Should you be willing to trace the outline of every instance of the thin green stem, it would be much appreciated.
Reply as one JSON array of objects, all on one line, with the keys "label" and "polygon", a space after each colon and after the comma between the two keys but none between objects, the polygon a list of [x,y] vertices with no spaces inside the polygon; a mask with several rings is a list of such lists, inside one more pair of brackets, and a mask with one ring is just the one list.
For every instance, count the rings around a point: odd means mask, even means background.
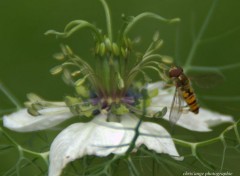
[{"label": "thin green stem", "polygon": [[196,143],[196,146],[199,147],[208,145],[218,142],[221,137],[216,137],[214,138],[200,142]]},{"label": "thin green stem", "polygon": [[240,144],[240,136],[238,131],[238,127],[236,123],[234,126],[234,131],[237,138],[238,143]]},{"label": "thin green stem", "polygon": [[20,103],[16,98],[17,97],[13,96],[11,92],[0,82],[0,89],[7,97],[17,108],[18,110],[22,109],[22,105]]},{"label": "thin green stem", "polygon": [[0,132],[2,132],[5,137],[13,144],[15,144],[13,145],[17,147],[18,145],[18,143],[10,136],[9,136],[0,126]]},{"label": "thin green stem", "polygon": [[188,72],[195,71],[195,72],[199,71],[204,72],[219,71],[223,71],[227,70],[240,68],[240,63],[236,63],[234,64],[230,64],[222,66],[208,67],[210,66],[190,66],[192,67],[188,68]]},{"label": "thin green stem", "polygon": [[186,71],[187,73],[187,71],[191,65],[192,62],[198,46],[203,35],[206,30],[209,23],[211,17],[217,4],[218,0],[214,0],[211,7],[203,24],[191,48],[189,54],[185,63],[185,67],[184,65]]},{"label": "thin green stem", "polygon": [[113,41],[112,31],[112,27],[111,16],[110,10],[105,0],[100,0],[100,1],[102,4],[103,5],[106,17],[106,21],[107,25],[108,36],[111,41]]},{"label": "thin green stem", "polygon": [[191,148],[204,146],[209,145],[213,143],[218,142],[220,139],[220,137],[216,137],[214,138],[200,142],[190,142],[186,141],[173,138],[173,140],[175,143],[184,147],[191,147]]},{"label": "thin green stem", "polygon": [[190,147],[194,144],[193,143],[182,140],[174,138],[173,139],[174,143],[180,145],[184,147]]},{"label": "thin green stem", "polygon": [[238,32],[240,30],[240,26],[238,26],[228,31],[224,32],[223,33],[216,36],[215,36],[208,38],[202,39],[200,42],[201,45],[206,43],[215,42],[218,40],[225,38],[233,34],[234,33]]},{"label": "thin green stem", "polygon": [[157,14],[150,12],[144,12],[140,14],[135,17],[134,18],[126,27],[123,33],[124,36],[126,36],[126,35],[136,23],[145,18],[151,18],[156,19],[160,21],[171,23],[179,22],[180,20],[179,18],[169,19],[164,18],[161,16]]},{"label": "thin green stem", "polygon": [[127,159],[127,160],[130,168],[134,176],[138,176],[139,175],[138,171],[135,166],[133,162],[130,157]]}]

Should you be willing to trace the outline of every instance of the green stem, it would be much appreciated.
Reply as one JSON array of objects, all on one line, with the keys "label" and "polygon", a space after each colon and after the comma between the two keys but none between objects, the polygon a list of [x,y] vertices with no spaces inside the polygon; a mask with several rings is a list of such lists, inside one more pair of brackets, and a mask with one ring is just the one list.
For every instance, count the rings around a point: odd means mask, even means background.
[{"label": "green stem", "polygon": [[216,137],[214,138],[200,142],[190,142],[177,139],[173,138],[173,140],[175,143],[184,147],[191,147],[191,148],[204,146],[209,145],[213,143],[218,142],[220,139],[220,137]]},{"label": "green stem", "polygon": [[130,169],[131,169],[134,176],[138,176],[139,174],[133,162],[130,157],[127,159]]},{"label": "green stem", "polygon": [[185,141],[179,139],[173,138],[174,143],[180,145],[184,147],[190,147],[194,144],[193,143]]},{"label": "green stem", "polygon": [[100,1],[102,4],[103,5],[106,17],[107,26],[108,36],[111,41],[113,41],[112,32],[111,16],[110,10],[105,0],[100,0]]},{"label": "green stem", "polygon": [[22,105],[20,103],[10,92],[0,81],[0,89],[9,99],[17,108],[17,110],[18,110],[22,109]]},{"label": "green stem", "polygon": [[0,127],[0,132],[2,132],[5,137],[13,144],[17,147],[18,145],[18,143],[10,136]]},{"label": "green stem", "polygon": [[103,68],[102,66],[103,70],[103,75],[104,83],[107,93],[105,94],[109,95],[110,89],[110,85],[111,83],[110,78],[111,74],[110,76],[111,73],[109,63],[107,58],[104,58],[103,63]]},{"label": "green stem", "polygon": [[193,58],[195,54],[200,41],[204,33],[205,32],[208,25],[211,17],[213,13],[215,8],[218,1],[219,0],[214,0],[205,20],[195,40],[192,46],[189,54],[186,61],[185,66],[184,66],[186,71],[188,70],[191,65]]},{"label": "green stem", "polygon": [[230,29],[230,30],[223,33],[219,35],[204,39],[203,38],[200,42],[201,45],[206,43],[215,42],[218,40],[225,38],[233,34],[234,33],[239,32],[240,28],[240,26],[235,27],[237,28]]},{"label": "green stem", "polygon": [[240,144],[240,136],[238,132],[238,128],[237,124],[238,123],[234,124],[234,131],[237,138],[238,143]]},{"label": "green stem", "polygon": [[196,146],[199,147],[209,145],[213,143],[215,143],[219,141],[221,137],[219,136],[220,137],[216,137],[211,139],[196,143]]},{"label": "green stem", "polygon": [[211,67],[207,66],[195,66],[187,67],[186,66],[185,71],[187,68],[188,72],[194,71],[197,72],[197,71],[202,72],[209,72],[214,71],[218,72],[219,71],[223,71],[232,69],[236,69],[240,68],[240,63],[234,63],[236,64],[232,64],[220,66]]},{"label": "green stem", "polygon": [[171,23],[179,22],[180,20],[179,18],[169,19],[164,18],[161,16],[157,14],[150,12],[144,12],[140,14],[135,17],[134,18],[126,27],[123,33],[124,36],[126,36],[126,35],[135,24],[139,21],[145,18],[151,18],[156,19],[160,21]]}]

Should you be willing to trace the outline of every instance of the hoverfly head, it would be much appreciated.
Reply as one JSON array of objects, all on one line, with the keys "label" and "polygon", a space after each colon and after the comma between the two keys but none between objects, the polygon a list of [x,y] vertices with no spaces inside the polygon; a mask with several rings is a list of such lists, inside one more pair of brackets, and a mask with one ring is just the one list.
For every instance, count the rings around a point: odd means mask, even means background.
[{"label": "hoverfly head", "polygon": [[176,78],[180,76],[183,72],[183,69],[180,67],[174,66],[170,68],[169,73],[169,77],[172,78]]}]

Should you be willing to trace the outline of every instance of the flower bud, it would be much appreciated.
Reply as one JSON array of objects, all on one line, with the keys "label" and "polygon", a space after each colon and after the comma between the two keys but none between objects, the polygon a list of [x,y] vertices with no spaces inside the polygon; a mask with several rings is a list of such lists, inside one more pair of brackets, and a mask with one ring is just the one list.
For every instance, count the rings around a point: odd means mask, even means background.
[{"label": "flower bud", "polygon": [[113,53],[115,56],[119,56],[120,53],[118,45],[115,43],[113,43],[112,47]]},{"label": "flower bud", "polygon": [[125,51],[123,47],[121,47],[121,53],[124,58],[128,57],[127,56],[127,53]]},{"label": "flower bud", "polygon": [[159,31],[156,31],[153,36],[153,41],[156,42],[159,40]]},{"label": "flower bud", "polygon": [[101,43],[100,46],[99,50],[99,54],[102,56],[105,54],[106,48],[104,43]]},{"label": "flower bud", "polygon": [[112,46],[111,42],[109,38],[106,38],[105,41],[105,45],[107,50],[110,51],[112,50]]},{"label": "flower bud", "polygon": [[73,55],[73,52],[71,48],[67,45],[65,47],[67,54],[67,55],[71,55],[69,56]]},{"label": "flower bud", "polygon": [[85,75],[84,77],[79,79],[75,82],[75,86],[81,86],[85,81],[88,76],[89,75]]},{"label": "flower bud", "polygon": [[62,53],[56,53],[53,55],[54,59],[55,59],[60,61],[65,59],[64,54]]},{"label": "flower bud", "polygon": [[172,58],[169,56],[163,56],[162,58],[162,62],[166,63],[167,64],[172,64],[173,62],[173,58]]},{"label": "flower bud", "polygon": [[56,75],[62,72],[63,70],[63,69],[61,65],[57,65],[59,66],[56,66],[51,69],[50,68],[50,72],[52,75]]}]

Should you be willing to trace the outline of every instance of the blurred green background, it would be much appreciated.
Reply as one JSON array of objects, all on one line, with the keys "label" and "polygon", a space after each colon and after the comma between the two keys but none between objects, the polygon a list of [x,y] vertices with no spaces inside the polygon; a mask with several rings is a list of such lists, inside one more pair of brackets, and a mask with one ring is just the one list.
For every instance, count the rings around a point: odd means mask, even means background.
[{"label": "blurred green background", "polygon": [[[55,29],[61,32],[64,27],[69,21],[77,19],[84,19],[95,24],[106,32],[105,23],[105,18],[102,6],[98,0],[24,0],[20,1],[16,0],[0,0],[0,81],[22,102],[26,101],[26,94],[30,92],[34,92],[49,100],[61,100],[64,95],[72,94],[72,90],[63,83],[60,77],[51,76],[48,70],[58,63],[51,56],[60,50],[59,45],[62,43],[68,44],[73,48],[74,52],[92,62],[94,61],[91,54],[91,49],[93,46],[93,41],[89,32],[84,29],[68,39],[56,39],[52,36],[44,36],[43,33],[50,29]],[[142,12],[147,11],[155,12],[167,18],[180,17],[182,21],[176,25],[163,24],[151,19],[140,22],[130,33],[130,37],[136,37],[141,36],[142,40],[137,50],[144,50],[149,44],[155,31],[159,30],[164,43],[161,53],[177,58],[178,65],[184,64],[194,40],[206,16],[213,1],[209,0],[134,0],[112,1],[107,0],[112,12],[113,28],[115,36],[122,23],[121,18],[121,14],[130,15],[134,16]],[[213,15],[204,34],[203,39],[208,39],[214,37],[215,39],[208,42],[203,42],[198,48],[194,58],[194,65],[213,66],[211,67],[240,63],[240,0],[219,0]],[[225,82],[218,85],[211,89],[207,89],[195,88],[200,101],[204,105],[209,107],[217,111],[235,116],[236,121],[239,117],[240,99],[240,88],[239,79],[240,67],[236,67],[232,69],[224,70]],[[30,146],[39,151],[47,151],[50,143],[54,137],[58,132],[57,131],[17,134],[18,133],[7,131],[14,137],[18,139],[21,144],[28,147]],[[12,149],[4,150],[0,155],[0,175],[3,174],[14,165],[18,157],[16,150]],[[206,139],[218,135],[227,125],[214,128],[214,132],[201,134],[197,133],[193,133],[183,129],[177,129],[177,136],[189,139]],[[240,175],[240,170],[238,167],[240,160],[239,152],[231,151],[225,157],[226,161],[224,166],[225,170],[231,171],[236,175]],[[223,148],[221,143],[203,151],[215,162],[221,162]],[[8,99],[0,92],[0,108],[3,109],[15,108]],[[29,169],[23,169],[22,175],[42,175],[34,166]],[[0,144],[8,144],[8,142],[0,133]],[[201,165],[194,165],[195,163],[189,166],[192,170],[201,169]],[[183,170],[175,170],[175,175],[182,175]],[[39,161],[39,165],[46,171],[44,164]],[[157,76],[152,75],[155,81]],[[215,152],[214,156],[209,155],[213,152]],[[167,174],[163,170],[161,174]],[[127,174],[127,171],[121,175]]]}]

